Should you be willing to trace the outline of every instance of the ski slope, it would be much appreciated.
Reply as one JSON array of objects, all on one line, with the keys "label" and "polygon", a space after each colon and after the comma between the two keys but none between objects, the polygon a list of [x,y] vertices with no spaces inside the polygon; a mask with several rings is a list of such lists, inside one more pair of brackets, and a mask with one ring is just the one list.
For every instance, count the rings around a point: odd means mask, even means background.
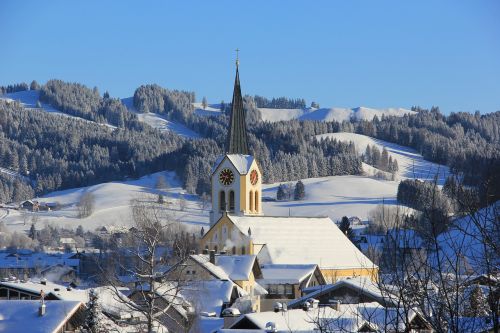
[{"label": "ski slope", "polygon": [[[42,108],[37,108],[36,104],[39,99],[40,94],[40,90],[26,90],[28,91],[23,91],[7,94],[0,96],[0,100],[4,100],[8,102],[12,102],[16,101],[20,102],[22,106],[28,109],[45,111],[49,113],[88,122],[94,122],[90,120],[68,114],[56,109],[49,104],[41,103]],[[111,128],[115,128],[117,127],[109,124],[99,124]]]},{"label": "ski slope", "polygon": [[[365,176],[330,176],[330,177],[306,179],[302,180],[305,186],[306,196],[304,200],[298,201],[277,201],[263,202],[264,215],[279,216],[328,216],[334,221],[339,221],[344,216],[358,216],[361,220],[366,221],[371,211],[379,205],[397,205],[396,197],[398,182],[394,181],[387,181]],[[273,184],[263,184],[263,197],[276,198],[276,193],[280,183]]]},{"label": "ski slope", "polygon": [[275,122],[295,119],[302,120],[327,121],[337,121],[339,122],[353,120],[372,120],[376,116],[380,119],[382,115],[391,116],[402,116],[406,114],[412,114],[417,113],[407,109],[399,108],[374,109],[365,107],[348,108],[327,108],[283,109],[259,108],[261,115],[263,121]]},{"label": "ski slope", "polygon": [[190,138],[200,138],[201,136],[197,133],[191,130],[182,124],[168,120],[162,115],[155,113],[142,113],[138,112],[133,105],[133,97],[129,97],[121,100],[128,110],[137,114],[139,120],[149,125],[154,128],[158,129],[162,131],[171,131],[183,137]]},{"label": "ski slope", "polygon": [[338,133],[329,133],[316,136],[318,140],[329,138],[347,142],[352,141],[354,144],[359,155],[364,153],[367,145],[374,145],[378,147],[380,151],[385,147],[392,158],[397,160],[399,168],[398,175],[403,178],[414,178],[424,180],[433,181],[436,174],[438,185],[443,185],[450,172],[448,167],[425,160],[418,152],[413,149],[363,135],[352,133],[340,132]]},{"label": "ski slope", "polygon": [[[54,192],[40,198],[34,198],[40,202],[51,203],[57,202],[61,205],[61,209],[48,212],[29,213],[28,223],[24,224],[24,218],[18,210],[8,209],[8,214],[5,214],[6,209],[1,209],[0,216],[5,216],[2,220],[9,229],[18,231],[29,230],[32,215],[36,215],[38,219],[36,229],[42,228],[46,223],[72,228],[82,225],[87,230],[93,230],[104,225],[127,226],[133,226],[131,215],[131,200],[150,201],[156,201],[159,193],[163,194],[166,203],[161,206],[165,213],[174,220],[184,224],[198,233],[203,225],[207,231],[208,221],[208,214],[209,208],[202,210],[198,196],[186,194],[180,185],[179,181],[173,172],[159,172],[135,180],[105,183],[87,187]],[[95,207],[94,212],[91,216],[82,219],[78,218],[77,203],[84,192],[91,192],[95,198]],[[161,190],[155,188],[159,175],[164,177],[169,187]],[[179,201],[181,197],[186,201],[186,207],[183,212],[179,208]]]}]

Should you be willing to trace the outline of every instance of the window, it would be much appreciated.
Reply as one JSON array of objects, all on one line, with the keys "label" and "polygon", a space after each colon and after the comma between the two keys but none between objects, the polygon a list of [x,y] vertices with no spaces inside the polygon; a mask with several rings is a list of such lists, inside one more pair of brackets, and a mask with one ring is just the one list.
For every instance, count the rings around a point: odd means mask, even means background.
[{"label": "window", "polygon": [[255,201],[254,199],[255,205],[255,211],[258,212],[259,210],[259,195],[258,191],[255,191]]},{"label": "window", "polygon": [[243,255],[247,254],[245,252],[245,246],[242,246],[241,250],[241,254]]},{"label": "window", "polygon": [[234,191],[231,190],[229,194],[229,209],[232,213],[233,212],[235,211],[235,196]]},{"label": "window", "polygon": [[196,271],[194,270],[190,273],[193,275],[197,274],[196,273]]},{"label": "window", "polygon": [[276,295],[278,292],[278,285],[272,284],[270,285],[269,286],[269,291],[268,289],[269,294],[271,294]]},{"label": "window", "polygon": [[236,255],[236,246],[233,246],[232,249],[232,254],[235,255]]},{"label": "window", "polygon": [[216,254],[218,251],[218,246],[216,246],[218,245],[214,246],[214,250]]},{"label": "window", "polygon": [[253,191],[250,191],[249,194],[249,209],[251,212],[254,211],[254,198]]},{"label": "window", "polygon": [[220,212],[221,211],[225,211],[226,209],[226,196],[224,191],[221,191],[219,197]]},{"label": "window", "polygon": [[293,285],[287,284],[285,286],[285,294],[288,295],[293,295]]},{"label": "window", "polygon": [[281,295],[285,295],[285,286],[283,285],[278,285],[278,294]]}]

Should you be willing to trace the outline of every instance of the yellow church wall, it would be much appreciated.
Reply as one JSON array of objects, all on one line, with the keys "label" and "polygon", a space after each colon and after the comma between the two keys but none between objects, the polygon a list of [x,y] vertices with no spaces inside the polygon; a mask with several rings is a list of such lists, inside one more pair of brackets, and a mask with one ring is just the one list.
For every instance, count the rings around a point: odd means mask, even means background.
[{"label": "yellow church wall", "polygon": [[378,268],[375,267],[371,268],[364,268],[342,269],[320,269],[327,283],[333,283],[340,279],[351,277],[365,277],[369,278],[374,281],[377,281],[378,277]]},{"label": "yellow church wall", "polygon": [[[262,181],[262,175],[258,166],[258,165],[254,159],[251,166],[249,174],[244,175],[240,175],[240,210],[247,214],[254,214],[258,215],[262,214],[262,191],[261,187]],[[253,194],[258,190],[258,199],[257,210],[253,209],[253,211],[250,206],[250,198],[249,194],[251,190]],[[256,185],[252,185],[250,179],[250,171],[255,169],[258,174],[258,181]],[[254,205],[255,207],[255,201],[253,198]]]},{"label": "yellow church wall", "polygon": [[[251,254],[250,252],[252,248],[250,242],[246,236],[238,230],[226,215],[223,215],[215,225],[204,235],[200,241],[201,250],[202,249],[216,250],[217,253],[225,249],[229,254],[233,254],[233,246],[236,246],[236,254]],[[243,252],[243,246],[245,249]]]}]

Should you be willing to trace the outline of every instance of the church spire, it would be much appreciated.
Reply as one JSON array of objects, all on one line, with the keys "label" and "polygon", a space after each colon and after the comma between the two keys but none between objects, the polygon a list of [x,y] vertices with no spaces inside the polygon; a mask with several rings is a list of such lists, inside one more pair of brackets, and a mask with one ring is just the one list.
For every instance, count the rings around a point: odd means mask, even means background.
[{"label": "church spire", "polygon": [[227,145],[226,149],[228,154],[239,154],[248,155],[249,153],[247,134],[245,117],[245,113],[243,107],[243,101],[241,91],[239,76],[239,65],[238,50],[237,48],[236,69],[236,74],[234,87],[230,120]]}]

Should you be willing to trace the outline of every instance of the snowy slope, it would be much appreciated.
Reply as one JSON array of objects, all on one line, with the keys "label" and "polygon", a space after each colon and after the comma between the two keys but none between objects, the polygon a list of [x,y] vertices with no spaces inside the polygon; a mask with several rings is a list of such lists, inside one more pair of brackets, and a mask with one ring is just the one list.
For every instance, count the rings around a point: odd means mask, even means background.
[{"label": "snowy slope", "polygon": [[[44,111],[49,113],[63,116],[80,120],[89,122],[93,122],[92,121],[65,113],[56,109],[49,104],[41,103],[42,107],[41,109],[36,107],[36,104],[39,99],[40,94],[40,90],[30,90],[26,91],[22,91],[8,94],[0,96],[0,100],[4,100],[8,102],[19,101],[25,108]],[[116,128],[115,126],[107,124],[100,124],[111,128]]]},{"label": "snowy slope", "polygon": [[[305,179],[303,181],[306,191],[306,199],[299,201],[279,201],[263,202],[264,215],[281,216],[328,216],[335,221],[339,220],[344,216],[357,216],[363,220],[367,220],[370,211],[380,204],[391,205],[395,205],[398,182],[381,180],[363,176],[333,176],[329,177]],[[268,197],[275,198],[279,183],[263,185],[263,197]]]},{"label": "snowy slope", "polygon": [[417,112],[401,108],[397,108],[375,109],[363,107],[359,107],[355,108],[322,108],[318,109],[314,108],[296,109],[280,109],[260,108],[262,120],[272,122],[295,119],[302,120],[329,121],[348,121],[352,119],[359,120],[372,120],[375,115],[380,118],[382,115],[391,116],[402,116],[405,114],[413,114]]},{"label": "snowy slope", "polygon": [[194,138],[200,138],[199,134],[191,130],[185,126],[179,123],[168,120],[163,116],[159,114],[153,113],[138,113],[133,104],[133,97],[129,97],[121,100],[128,110],[136,113],[140,121],[144,122],[151,126],[151,127],[156,128],[162,131],[171,131],[183,137]]},{"label": "snowy slope", "polygon": [[415,178],[432,181],[435,175],[438,174],[438,184],[443,185],[449,173],[449,167],[424,160],[422,156],[418,152],[413,149],[363,135],[352,133],[341,132],[337,133],[329,133],[316,136],[318,140],[325,138],[329,138],[347,142],[351,141],[355,144],[357,152],[361,155],[365,152],[367,145],[376,145],[382,152],[383,146],[387,149],[391,157],[397,160],[399,168],[399,176],[406,178]]},{"label": "snowy slope", "polygon": [[[80,224],[86,229],[92,230],[103,225],[118,225],[132,226],[131,214],[131,200],[135,199],[144,200],[157,200],[157,193],[162,193],[167,203],[162,206],[171,217],[194,228],[197,232],[203,226],[208,226],[208,210],[202,211],[199,206],[199,200],[197,196],[185,194],[173,172],[161,172],[143,177],[137,180],[104,183],[88,187],[54,192],[40,198],[34,199],[43,202],[58,202],[63,208],[49,212],[37,212],[38,222],[37,228],[42,228],[44,223],[48,223],[75,228]],[[95,211],[90,217],[82,219],[77,217],[77,202],[84,192],[91,192],[95,197]],[[3,220],[8,228],[15,230],[27,230],[30,226],[28,222],[25,226],[21,214],[18,210],[9,209],[8,214],[1,212],[0,216],[4,216]],[[160,174],[164,176],[169,185],[168,189],[159,190],[154,187]],[[180,211],[178,203],[181,194],[187,203],[185,211]]]},{"label": "snowy slope", "polygon": [[202,103],[194,103],[192,104],[195,109],[195,114],[199,115],[200,116],[215,116],[219,115],[221,111],[220,109],[221,105],[219,104],[209,104],[205,109],[202,107]]}]

